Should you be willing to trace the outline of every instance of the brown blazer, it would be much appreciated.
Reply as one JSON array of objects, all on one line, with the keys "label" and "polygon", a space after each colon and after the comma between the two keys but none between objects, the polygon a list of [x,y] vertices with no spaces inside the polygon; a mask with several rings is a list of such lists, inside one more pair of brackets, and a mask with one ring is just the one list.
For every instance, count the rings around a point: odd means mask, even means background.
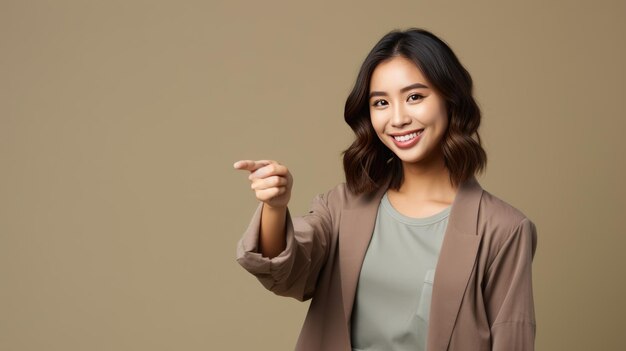
[{"label": "brown blazer", "polygon": [[[536,330],[533,295],[531,265],[536,249],[537,237],[535,224],[519,210],[483,189],[474,176],[461,184],[453,202],[437,264],[432,293],[427,340],[427,351],[529,351],[533,350]],[[268,289],[278,295],[292,297],[302,301],[312,298],[295,350],[300,351],[351,351],[350,323],[353,304],[361,267],[374,227],[380,201],[389,183],[379,188],[372,196],[360,195],[356,196],[348,190],[344,182],[315,197],[307,214],[292,217],[287,208],[286,235],[287,247],[279,256],[269,259],[257,252],[262,202],[257,207],[247,228],[237,246],[237,261]]]}]

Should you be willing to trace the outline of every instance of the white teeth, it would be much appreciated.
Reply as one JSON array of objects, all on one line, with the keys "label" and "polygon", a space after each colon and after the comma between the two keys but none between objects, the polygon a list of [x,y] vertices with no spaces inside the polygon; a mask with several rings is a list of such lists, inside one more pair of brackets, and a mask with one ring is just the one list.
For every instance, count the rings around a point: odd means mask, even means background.
[{"label": "white teeth", "polygon": [[423,130],[420,130],[420,131],[412,133],[402,136],[394,136],[394,138],[398,141],[404,142],[412,139],[416,137],[417,135],[422,134]]}]

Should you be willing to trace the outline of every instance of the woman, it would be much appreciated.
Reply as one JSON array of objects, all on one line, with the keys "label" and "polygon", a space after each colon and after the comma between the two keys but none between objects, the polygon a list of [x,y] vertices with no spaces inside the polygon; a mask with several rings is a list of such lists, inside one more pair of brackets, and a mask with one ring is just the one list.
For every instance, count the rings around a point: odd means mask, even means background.
[{"label": "woman", "polygon": [[281,296],[290,296],[302,301],[312,299],[297,345],[296,351],[321,350],[464,350],[534,350],[535,324],[531,265],[536,249],[537,237],[535,224],[519,210],[482,188],[474,176],[485,168],[487,158],[478,133],[481,115],[472,93],[472,79],[449,47],[432,33],[423,29],[413,28],[405,31],[394,30],[383,37],[370,52],[362,65],[354,88],[346,101],[345,120],[355,132],[356,141],[342,154],[346,181],[315,197],[308,214],[292,217],[288,208],[293,180],[287,167],[273,160],[243,160],[235,163],[234,168],[250,171],[251,186],[260,202],[237,248],[237,261],[268,289]]}]

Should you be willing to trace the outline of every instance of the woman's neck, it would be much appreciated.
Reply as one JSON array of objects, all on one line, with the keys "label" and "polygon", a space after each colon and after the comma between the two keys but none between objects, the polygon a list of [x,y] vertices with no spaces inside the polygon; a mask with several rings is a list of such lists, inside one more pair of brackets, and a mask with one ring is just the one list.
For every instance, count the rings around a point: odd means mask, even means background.
[{"label": "woman's neck", "polygon": [[403,163],[403,182],[398,191],[394,191],[401,197],[405,197],[419,201],[434,201],[448,203],[452,203],[457,191],[457,187],[453,187],[450,180],[450,174],[444,162],[443,157],[437,158],[432,162],[426,164],[416,163]]}]

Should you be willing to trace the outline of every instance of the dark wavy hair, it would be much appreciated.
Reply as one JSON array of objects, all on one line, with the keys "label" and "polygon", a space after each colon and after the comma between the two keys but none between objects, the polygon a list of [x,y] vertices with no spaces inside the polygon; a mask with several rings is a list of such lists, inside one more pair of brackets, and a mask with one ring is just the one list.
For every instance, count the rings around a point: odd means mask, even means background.
[{"label": "dark wavy hair", "polygon": [[486,168],[487,156],[483,148],[478,131],[481,119],[481,111],[473,96],[473,82],[470,75],[447,44],[429,31],[421,28],[410,28],[404,31],[395,28],[387,34],[374,46],[365,59],[360,69],[354,86],[345,103],[344,119],[354,132],[356,139],[346,150],[342,151],[345,176],[348,189],[356,194],[373,192],[388,181],[390,188],[398,190],[403,180],[402,162],[378,137],[371,123],[368,103],[371,77],[374,70],[379,63],[393,57],[402,56],[412,61],[440,95],[444,98],[448,117],[448,126],[440,143],[446,166],[450,174],[450,182],[456,186]]}]

